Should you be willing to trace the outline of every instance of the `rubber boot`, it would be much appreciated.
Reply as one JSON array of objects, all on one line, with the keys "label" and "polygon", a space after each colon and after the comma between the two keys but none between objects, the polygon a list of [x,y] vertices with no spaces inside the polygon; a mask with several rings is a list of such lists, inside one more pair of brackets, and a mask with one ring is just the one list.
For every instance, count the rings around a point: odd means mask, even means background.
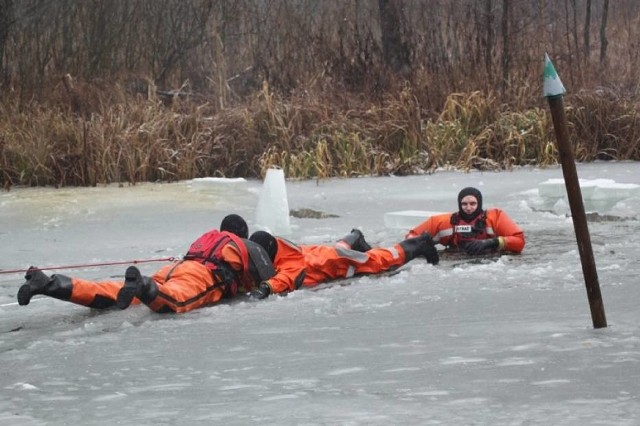
[{"label": "rubber boot", "polygon": [[50,277],[40,270],[31,266],[25,275],[26,282],[19,288],[17,296],[19,305],[24,306],[29,304],[32,296],[40,294],[67,301],[71,298],[73,284],[71,278],[64,275],[59,275],[55,274]]},{"label": "rubber boot", "polygon": [[427,260],[427,262],[436,265],[439,261],[439,255],[434,243],[429,234],[424,233],[421,236],[405,240],[399,243],[405,253],[405,261],[408,262],[420,256],[424,256]]},{"label": "rubber boot", "polygon": [[125,283],[118,293],[116,301],[116,305],[121,309],[125,309],[129,307],[134,297],[136,297],[145,304],[151,303],[156,297],[158,293],[158,289],[155,281],[151,278],[146,276],[142,276],[138,268],[134,266],[130,266],[125,273]]},{"label": "rubber boot", "polygon": [[365,252],[371,249],[371,247],[366,241],[363,234],[360,230],[356,229],[352,229],[350,234],[347,235],[339,241],[343,242],[350,246],[351,249],[357,251],[361,252]]}]

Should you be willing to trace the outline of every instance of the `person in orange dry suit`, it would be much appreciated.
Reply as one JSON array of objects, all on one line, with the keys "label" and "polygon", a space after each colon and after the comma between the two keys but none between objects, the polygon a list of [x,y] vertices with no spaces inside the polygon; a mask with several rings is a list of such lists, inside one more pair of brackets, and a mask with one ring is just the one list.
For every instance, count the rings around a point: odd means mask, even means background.
[{"label": "person in orange dry suit", "polygon": [[420,256],[424,256],[430,264],[438,264],[439,256],[431,237],[427,234],[405,240],[388,248],[371,248],[365,240],[360,230],[355,229],[333,246],[319,245],[297,245],[283,238],[275,237],[264,231],[257,231],[251,235],[250,240],[260,244],[267,252],[276,270],[276,275],[262,282],[251,294],[252,298],[261,299],[266,298],[272,293],[282,293],[292,291],[302,286],[311,287],[327,281],[352,277],[357,275],[376,274],[395,269]]},{"label": "person in orange dry suit", "polygon": [[521,253],[525,245],[525,238],[522,229],[502,210],[495,208],[483,210],[483,200],[481,192],[477,189],[472,187],[468,187],[461,190],[458,195],[458,212],[435,215],[410,230],[406,236],[408,239],[427,232],[435,242],[444,246],[450,251],[463,251],[472,255],[476,255],[500,251],[517,254]]},{"label": "person in orange dry suit", "polygon": [[125,272],[125,281],[90,281],[58,274],[48,276],[40,269],[31,266],[25,276],[26,282],[20,287],[17,297],[20,305],[28,305],[34,295],[41,294],[92,308],[103,309],[115,306],[124,309],[132,304],[143,303],[156,312],[185,312],[218,302],[222,299],[235,297],[239,292],[249,292],[255,286],[271,277],[275,272],[272,264],[263,248],[248,239],[248,228],[244,219],[237,215],[229,215],[222,220],[220,231],[214,229],[204,234],[193,243],[183,260],[163,267],[150,277],[143,276],[135,266],[130,266]]}]

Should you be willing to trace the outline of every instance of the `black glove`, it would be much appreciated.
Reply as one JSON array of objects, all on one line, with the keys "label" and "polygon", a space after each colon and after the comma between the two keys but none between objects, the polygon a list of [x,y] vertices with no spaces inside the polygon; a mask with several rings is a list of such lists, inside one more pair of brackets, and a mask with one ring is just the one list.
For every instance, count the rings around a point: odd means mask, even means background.
[{"label": "black glove", "polygon": [[253,298],[258,299],[262,299],[266,298],[270,295],[271,291],[271,290],[270,286],[265,282],[261,282],[258,287],[251,292],[250,296]]},{"label": "black glove", "polygon": [[435,246],[435,243],[432,238],[428,233],[423,233],[420,237],[425,239],[426,241],[425,257],[426,257],[428,263],[435,265],[439,264],[439,254]]},{"label": "black glove", "polygon": [[469,242],[464,245],[464,249],[467,254],[473,255],[477,255],[483,253],[481,252],[497,249],[499,246],[499,241],[497,237],[492,239],[478,240],[474,240]]}]

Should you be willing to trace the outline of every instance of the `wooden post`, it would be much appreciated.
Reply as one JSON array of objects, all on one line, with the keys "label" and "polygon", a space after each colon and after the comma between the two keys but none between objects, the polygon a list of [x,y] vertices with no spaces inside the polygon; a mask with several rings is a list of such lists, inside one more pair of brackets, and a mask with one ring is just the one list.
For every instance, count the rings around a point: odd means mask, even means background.
[{"label": "wooden post", "polygon": [[545,53],[544,90],[544,96],[547,97],[554,126],[561,163],[580,256],[591,313],[594,328],[600,328],[607,327],[607,323],[597,273],[585,212],[582,196],[576,169],[572,146],[569,137],[567,122],[563,102],[563,96],[565,90],[549,57]]}]

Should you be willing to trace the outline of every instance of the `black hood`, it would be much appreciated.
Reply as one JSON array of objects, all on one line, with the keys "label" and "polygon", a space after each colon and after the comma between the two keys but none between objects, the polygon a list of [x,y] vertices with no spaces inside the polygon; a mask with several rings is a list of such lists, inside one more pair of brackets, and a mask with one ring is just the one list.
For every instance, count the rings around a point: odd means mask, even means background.
[{"label": "black hood", "polygon": [[277,242],[275,238],[269,233],[265,231],[256,231],[251,235],[250,240],[262,246],[269,256],[270,260],[273,262],[277,253]]},{"label": "black hood", "polygon": [[236,214],[228,214],[222,221],[220,226],[220,230],[230,232],[244,239],[248,238],[248,226],[245,220],[240,216]]},{"label": "black hood", "polygon": [[[481,192],[477,189],[472,187],[466,187],[461,190],[458,195],[458,204],[459,214],[462,219],[468,222],[474,219],[483,212],[483,200]],[[477,208],[474,212],[470,214],[466,214],[463,210],[461,204],[462,199],[468,195],[472,195],[476,198],[478,203]]]}]

